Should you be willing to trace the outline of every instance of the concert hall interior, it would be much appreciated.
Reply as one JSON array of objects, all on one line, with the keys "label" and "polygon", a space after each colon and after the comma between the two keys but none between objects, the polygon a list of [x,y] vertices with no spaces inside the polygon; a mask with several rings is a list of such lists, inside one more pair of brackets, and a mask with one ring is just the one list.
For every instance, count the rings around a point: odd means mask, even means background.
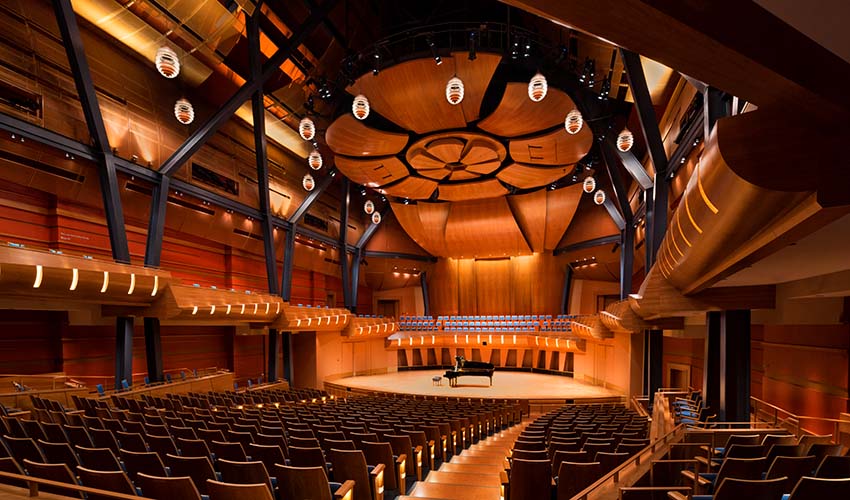
[{"label": "concert hall interior", "polygon": [[850,167],[840,144],[849,137],[850,3],[843,0],[396,0],[0,0],[0,498],[87,498],[393,500],[411,498],[495,500],[711,498],[850,498]]}]

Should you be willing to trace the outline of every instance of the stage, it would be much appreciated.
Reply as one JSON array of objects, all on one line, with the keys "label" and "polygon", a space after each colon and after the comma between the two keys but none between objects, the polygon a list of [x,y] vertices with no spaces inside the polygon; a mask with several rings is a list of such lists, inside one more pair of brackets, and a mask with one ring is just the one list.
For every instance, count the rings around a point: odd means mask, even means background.
[{"label": "stage", "polygon": [[484,398],[512,398],[528,400],[586,400],[614,398],[624,396],[617,392],[598,386],[592,385],[563,376],[523,372],[496,371],[493,376],[493,383],[490,387],[488,377],[460,377],[456,387],[449,387],[447,379],[442,379],[440,386],[434,385],[431,378],[444,375],[445,370],[412,370],[378,375],[348,377],[325,383],[327,388],[347,388],[354,392],[366,392],[370,391],[411,394],[427,396]]}]

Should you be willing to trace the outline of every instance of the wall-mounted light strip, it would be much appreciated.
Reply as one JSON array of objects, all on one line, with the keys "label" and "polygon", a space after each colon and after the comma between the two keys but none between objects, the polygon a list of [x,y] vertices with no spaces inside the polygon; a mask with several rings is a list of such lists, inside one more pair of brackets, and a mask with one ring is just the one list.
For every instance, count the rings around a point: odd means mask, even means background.
[{"label": "wall-mounted light strip", "polygon": [[227,304],[226,309],[226,315],[229,315],[231,312],[231,304]]},{"label": "wall-mounted light strip", "polygon": [[158,275],[154,275],[154,282],[153,289],[151,293],[151,296],[156,296],[156,295],[158,291]]},{"label": "wall-mounted light strip", "polygon": [[279,315],[281,306],[281,303],[279,302],[277,302],[276,311],[275,315]]},{"label": "wall-mounted light strip", "polygon": [[504,333],[503,335],[502,333],[500,342],[503,346],[505,342],[504,341]]},{"label": "wall-mounted light strip", "polygon": [[215,313],[216,307],[215,305],[211,305],[211,308],[210,315],[213,315]]},{"label": "wall-mounted light strip", "polygon": [[244,314],[245,310],[245,304],[241,304],[241,307],[240,314]]},{"label": "wall-mounted light strip", "polygon": [[36,274],[35,279],[33,284],[33,288],[39,288],[41,285],[43,277],[43,266],[41,265],[36,265]]},{"label": "wall-mounted light strip", "polygon": [[413,344],[413,338],[411,337],[409,337],[409,345],[412,346]]},{"label": "wall-mounted light strip", "polygon": [[691,223],[698,233],[702,235],[702,230],[696,222],[691,213],[689,209],[688,198],[687,194],[683,195],[685,208],[686,212]]},{"label": "wall-mounted light strip", "polygon": [[136,277],[134,273],[131,273],[130,282],[129,288],[127,294],[131,296],[135,288],[136,282]]},{"label": "wall-mounted light strip", "polygon": [[684,255],[680,248],[679,248],[674,235],[675,233],[671,231],[668,234],[670,238],[670,241],[672,241],[674,247],[680,257],[684,257]]},{"label": "wall-mounted light strip", "polygon": [[692,245],[686,237],[682,229],[682,226],[680,220],[681,210],[677,210],[676,213],[676,221],[679,232],[685,242],[688,246],[689,247],[693,246]]},{"label": "wall-mounted light strip", "polygon": [[109,272],[104,270],[103,275],[103,282],[102,287],[100,291],[100,293],[104,293],[107,291],[109,284]]},{"label": "wall-mounted light strip", "polygon": [[317,326],[321,326],[323,317],[319,317],[317,322]]},{"label": "wall-mounted light strip", "polygon": [[266,303],[266,307],[265,314],[268,315],[270,311],[270,303]]},{"label": "wall-mounted light strip", "polygon": [[517,337],[514,333],[513,338],[513,344],[516,344]]},{"label": "wall-mounted light strip", "polygon": [[254,305],[254,309],[253,314],[256,315],[258,311],[258,303],[255,303]]},{"label": "wall-mounted light strip", "polygon": [[716,214],[720,211],[711,201],[708,197],[704,190],[701,182],[700,169],[700,164],[701,163],[697,162],[696,170],[697,178],[697,183],[699,191],[706,205]]},{"label": "wall-mounted light strip", "polygon": [[73,291],[77,288],[79,279],[79,271],[77,268],[73,268],[72,271],[72,279],[69,290]]},{"label": "wall-mounted light strip", "polygon": [[424,337],[422,336],[420,336],[420,345],[424,345]]},{"label": "wall-mounted light strip", "polygon": [[398,344],[399,348],[401,345],[402,339],[400,338],[397,339]]},{"label": "wall-mounted light strip", "polygon": [[431,342],[433,346],[435,343],[435,337],[433,334],[431,337]]},{"label": "wall-mounted light strip", "polygon": [[192,315],[196,315],[198,311],[198,306],[193,306],[193,308]]},{"label": "wall-mounted light strip", "polygon": [[535,343],[538,347],[539,345],[539,337],[535,337]]}]

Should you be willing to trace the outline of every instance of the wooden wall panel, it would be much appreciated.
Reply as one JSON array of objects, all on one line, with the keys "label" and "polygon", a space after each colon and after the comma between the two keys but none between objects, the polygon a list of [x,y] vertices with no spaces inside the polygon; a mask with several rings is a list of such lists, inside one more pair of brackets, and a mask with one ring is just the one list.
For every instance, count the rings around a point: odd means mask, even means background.
[{"label": "wooden wall panel", "polygon": [[663,337],[663,387],[671,387],[669,377],[669,369],[671,364],[686,365],[690,370],[690,379],[688,383],[692,387],[701,388],[703,383],[704,356],[705,342],[705,338],[687,338]]},{"label": "wooden wall panel", "polygon": [[236,335],[233,339],[233,368],[235,380],[242,385],[243,379],[250,378],[256,380],[260,375],[265,378],[267,358],[267,336],[263,335]]},{"label": "wooden wall panel", "polygon": [[[65,315],[57,312],[0,310],[0,373],[9,374],[38,374],[62,371],[62,357],[61,340],[57,333]],[[3,387],[1,392],[6,392],[11,387]]]},{"label": "wooden wall panel", "polygon": [[476,295],[476,302],[478,314],[488,315],[499,314],[512,309],[512,298],[513,294],[511,260],[506,258],[498,260],[474,260],[474,283]]},{"label": "wooden wall panel", "polygon": [[[512,271],[512,279],[511,286],[513,301],[511,311],[533,311],[533,296],[536,287],[535,280],[535,259],[532,257],[519,257],[511,259]],[[495,314],[503,314],[505,313],[499,312]]]},{"label": "wooden wall panel", "polygon": [[457,268],[458,270],[459,260],[455,259],[439,259],[435,265],[429,280],[429,297],[433,315],[452,315],[459,314],[458,305]]},{"label": "wooden wall panel", "polygon": [[472,259],[459,259],[457,262],[457,278],[458,300],[458,310],[459,314],[468,314],[473,315],[480,314],[477,305],[477,297],[475,273],[475,261]]}]

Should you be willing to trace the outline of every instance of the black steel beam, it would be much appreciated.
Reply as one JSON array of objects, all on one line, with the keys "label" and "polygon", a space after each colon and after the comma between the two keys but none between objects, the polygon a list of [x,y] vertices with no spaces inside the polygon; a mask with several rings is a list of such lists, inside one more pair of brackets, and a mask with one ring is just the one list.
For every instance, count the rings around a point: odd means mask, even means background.
[{"label": "black steel beam", "polygon": [[564,283],[562,291],[562,296],[560,308],[560,314],[568,314],[569,306],[569,302],[570,298],[572,281],[573,269],[571,265],[567,265],[565,272],[565,276]]},{"label": "black steel beam", "polygon": [[151,382],[164,382],[161,342],[160,319],[152,317],[146,317],[144,320],[144,332],[146,360],[148,377]]},{"label": "black steel beam", "polygon": [[669,160],[667,173],[669,181],[674,177],[679,167],[683,164],[683,160],[688,156],[700,140],[704,139],[704,131],[705,109],[700,109],[697,115],[693,120],[689,127],[682,136],[676,148],[671,155]]},{"label": "black steel beam", "polygon": [[350,199],[350,182],[348,178],[343,176],[341,180],[341,194],[339,232],[339,255],[344,301],[344,307],[350,310],[352,306],[351,299],[351,277],[349,273],[349,267],[348,256],[346,251],[347,243],[347,235]]},{"label": "black steel beam", "polygon": [[646,389],[650,399],[650,402],[654,402],[654,394],[662,387],[663,371],[664,367],[663,360],[663,331],[654,329],[646,331],[646,339],[647,355],[644,357],[647,364],[645,367],[647,376],[647,385]]},{"label": "black steel beam", "polygon": [[[621,49],[621,55],[632,92],[643,134],[646,140],[650,158],[655,169],[654,187],[652,191],[652,209],[647,211],[646,252],[648,256],[647,261],[650,265],[654,263],[656,255],[666,232],[667,220],[668,190],[665,180],[667,174],[668,160],[661,136],[639,55],[633,52]],[[651,200],[647,199],[647,205]]]},{"label": "black steel beam", "polygon": [[420,272],[420,285],[423,296],[424,316],[431,316],[430,302],[428,285],[427,280],[426,272],[424,270]]},{"label": "black steel beam", "polygon": [[294,223],[286,232],[282,271],[280,292],[283,300],[288,302],[291,297],[291,288],[295,246],[294,246],[297,227]]},{"label": "black steel beam", "polygon": [[556,256],[561,254],[609,244],[621,243],[621,237],[620,233],[615,235],[611,235],[584,241],[568,245],[555,249],[553,253]]},{"label": "black steel beam", "polygon": [[725,97],[725,93],[713,87],[708,86],[703,93],[704,105],[703,104],[704,118],[704,137],[708,138],[715,124],[718,119],[731,114],[728,103]]},{"label": "black steel beam", "polygon": [[751,310],[729,310],[721,312],[720,331],[720,390],[719,421],[728,422],[744,422],[750,420],[749,411],[750,399],[751,361]]},{"label": "black steel beam", "polygon": [[244,84],[208,119],[194,132],[190,136],[162,165],[159,170],[164,175],[170,176],[182,166],[235,112],[258,88],[279,70],[280,65],[288,59],[292,53],[327,15],[339,0],[326,0],[323,5],[312,11],[306,20],[300,24],[300,29],[287,39],[269,59],[263,68],[259,79],[251,78]]},{"label": "black steel beam", "polygon": [[349,309],[351,312],[356,313],[357,309],[358,295],[358,288],[361,262],[362,258],[362,249],[358,247],[352,255],[351,272],[350,298],[352,305]]},{"label": "black steel beam", "polygon": [[292,370],[291,347],[291,332],[287,331],[280,332],[281,354],[283,364],[282,377],[291,384],[292,382]]},{"label": "black steel beam", "polygon": [[279,335],[277,329],[270,328],[268,335],[268,361],[267,365],[268,369],[267,374],[267,381],[271,383],[278,381],[278,368],[279,350]]},{"label": "black steel beam", "polygon": [[641,163],[631,151],[624,152],[614,149],[621,162],[624,167],[632,177],[644,190],[652,188],[653,184],[652,178],[646,171]]},{"label": "black steel beam", "polygon": [[167,208],[167,199],[170,187],[170,178],[166,176],[160,176],[159,182],[153,187],[149,218],[149,223],[146,242],[145,265],[151,267],[160,267],[161,259]]},{"label": "black steel beam", "polygon": [[633,214],[625,185],[618,169],[619,157],[614,153],[615,147],[610,140],[603,140],[601,144],[602,157],[606,167],[619,208],[627,225],[631,223],[633,219]]},{"label": "black steel beam", "polygon": [[620,231],[624,231],[623,230],[627,224],[623,216],[620,212],[616,204],[609,195],[604,201],[603,206],[607,211],[609,215],[613,221]]},{"label": "black steel beam", "polygon": [[403,259],[426,262],[436,262],[438,258],[431,256],[425,256],[421,255],[392,252],[376,251],[364,251],[363,254],[365,257],[380,258],[384,258]]},{"label": "black steel beam", "polygon": [[122,381],[126,380],[132,386],[132,359],[133,341],[134,319],[131,317],[126,317],[118,316],[116,320],[115,368],[115,375],[114,386],[116,390],[122,390]]},{"label": "black steel beam", "polygon": [[312,205],[331,184],[333,181],[336,174],[336,170],[331,168],[327,173],[317,184],[314,188],[304,199],[296,211],[289,217],[288,222],[292,224],[298,223]]},{"label": "black steel beam", "polygon": [[55,14],[71,69],[89,133],[94,143],[95,158],[99,165],[98,171],[103,202],[113,259],[119,262],[130,263],[130,255],[113,153],[109,142],[87,60],[76,17],[70,0],[53,0]]},{"label": "black steel beam", "polygon": [[[247,25],[249,48],[249,61],[252,79],[257,82],[257,88],[251,97],[252,105],[255,153],[257,172],[259,207],[262,214],[261,223],[263,238],[266,272],[269,293],[275,295],[279,293],[277,278],[276,259],[274,244],[274,234],[269,189],[269,177],[265,123],[264,93],[262,80],[262,70],[260,50],[260,33],[258,24],[259,8],[254,15],[247,19]],[[268,370],[271,374],[271,356]],[[270,331],[270,350],[272,336]]]},{"label": "black steel beam", "polygon": [[622,231],[622,243],[620,247],[620,300],[626,300],[631,292],[632,286],[634,263],[634,252],[635,230],[634,224],[627,223]]},{"label": "black steel beam", "polygon": [[707,328],[705,342],[703,380],[702,395],[705,406],[711,408],[714,413],[718,410],[720,401],[720,347],[721,311],[708,311],[706,315]]},{"label": "black steel beam", "polygon": [[[377,224],[371,223],[362,234],[355,245],[356,248],[360,249],[364,249],[366,245],[371,238],[379,228],[381,224]],[[388,215],[390,211],[389,205],[386,205],[383,209],[378,212],[381,214],[381,220],[384,221]]]}]

